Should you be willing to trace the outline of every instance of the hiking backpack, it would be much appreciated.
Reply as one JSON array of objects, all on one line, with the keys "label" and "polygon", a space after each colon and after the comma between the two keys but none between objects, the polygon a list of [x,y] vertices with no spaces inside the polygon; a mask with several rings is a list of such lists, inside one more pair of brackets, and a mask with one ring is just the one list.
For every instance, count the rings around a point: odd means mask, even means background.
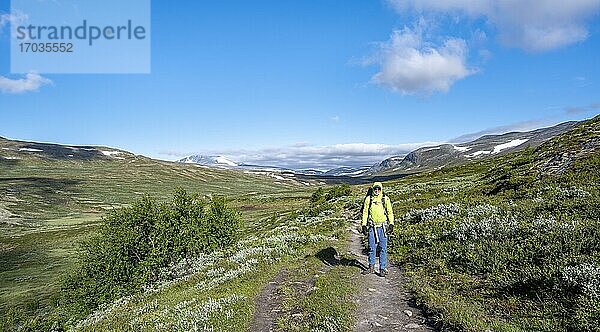
[{"label": "hiking backpack", "polygon": [[[372,205],[373,199],[372,201],[373,193],[373,188],[371,187],[370,186],[362,202],[360,212],[361,219],[364,211],[364,203],[367,197],[370,197],[368,209],[369,216],[367,217],[367,221],[370,216],[370,210]],[[388,212],[385,203],[385,199],[386,197],[385,192],[381,188],[382,194],[382,202],[384,213],[386,217],[386,221],[389,222],[388,217]]]}]

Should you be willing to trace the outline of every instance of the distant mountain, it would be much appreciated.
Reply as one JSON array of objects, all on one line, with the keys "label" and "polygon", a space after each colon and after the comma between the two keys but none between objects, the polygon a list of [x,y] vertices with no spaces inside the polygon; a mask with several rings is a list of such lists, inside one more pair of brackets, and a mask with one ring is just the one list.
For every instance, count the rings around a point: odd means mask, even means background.
[{"label": "distant mountain", "polygon": [[294,170],[293,172],[297,174],[306,175],[321,175],[325,173],[324,171],[315,169],[302,169],[300,170]]},{"label": "distant mountain", "polygon": [[359,176],[361,175],[370,168],[369,166],[357,167],[347,167],[343,166],[345,167],[340,167],[329,170],[321,174],[324,174],[322,175],[335,176]]},{"label": "distant mountain", "polygon": [[552,127],[539,129],[527,132],[512,132],[500,135],[487,135],[470,142],[457,144],[445,144],[420,148],[406,155],[392,156],[372,166],[352,167],[343,166],[324,171],[313,169],[296,170],[274,166],[255,165],[235,162],[222,156],[210,156],[194,155],[178,161],[182,163],[192,163],[212,167],[230,168],[247,171],[265,173],[276,178],[282,175],[288,176],[293,175],[329,178],[334,177],[357,177],[384,176],[409,173],[435,169],[451,165],[456,165],[470,161],[493,156],[523,149],[528,146],[536,147],[549,139],[567,131],[580,122],[573,121],[563,123]]},{"label": "distant mountain", "polygon": [[446,166],[464,163],[469,161],[524,149],[529,146],[536,147],[550,139],[569,130],[580,122],[572,121],[547,128],[543,128],[527,132],[512,132],[500,135],[489,135],[483,136],[471,142],[458,144],[445,144],[417,149],[405,156],[395,156],[387,159],[369,169],[366,173],[370,175],[376,174],[381,175],[416,172],[441,168]]},{"label": "distant mountain", "polygon": [[[516,154],[505,159],[490,160],[495,165],[486,174],[490,185],[488,193],[493,194],[507,190],[513,190],[519,187],[526,188],[544,182],[548,178],[552,178],[551,183],[557,183],[558,188],[570,188],[555,198],[561,197],[568,200],[577,197],[586,197],[591,195],[586,190],[597,187],[600,179],[599,167],[600,159],[600,114],[591,119],[578,122],[572,129],[553,137],[540,145],[527,154]],[[565,183],[578,184],[578,186],[570,186]],[[567,177],[561,177],[565,173],[570,173]],[[494,162],[498,160],[498,165]]]},{"label": "distant mountain", "polygon": [[233,161],[222,156],[211,156],[193,155],[177,161],[181,163],[192,163],[206,166],[231,168],[248,171],[267,173],[273,173],[291,175],[322,176],[353,176],[363,174],[370,166],[354,167],[339,167],[326,171],[314,169],[303,169],[297,170],[283,167],[259,165],[254,164],[240,163]]},{"label": "distant mountain", "polygon": [[223,166],[234,167],[239,165],[237,163],[225,157],[221,156],[209,156],[197,155],[194,155],[178,160],[178,162],[183,163],[191,163],[208,166]]},{"label": "distant mountain", "polygon": [[113,148],[97,146],[77,146],[63,145],[48,143],[42,143],[11,140],[0,137],[0,160],[25,160],[40,159],[73,160],[95,160],[118,159],[127,159],[135,157],[133,153]]},{"label": "distant mountain", "polygon": [[388,169],[392,169],[399,165],[404,159],[404,156],[394,156],[383,160],[383,161],[372,166],[365,171],[366,174],[373,174],[384,171]]},{"label": "distant mountain", "polygon": [[[113,208],[128,204],[141,197],[146,193],[158,198],[165,198],[172,194],[175,188],[182,187],[189,191],[203,194],[222,193],[224,189],[229,196],[260,192],[271,193],[298,187],[306,187],[321,184],[313,179],[299,179],[293,176],[273,176],[244,171],[171,162],[149,158],[111,147],[66,145],[0,139],[0,227],[7,232],[7,225],[24,225],[28,231],[43,225],[43,231],[62,229],[78,218],[95,224],[97,220],[88,217],[93,214],[98,217]],[[46,221],[64,217],[67,221],[45,226]]]}]

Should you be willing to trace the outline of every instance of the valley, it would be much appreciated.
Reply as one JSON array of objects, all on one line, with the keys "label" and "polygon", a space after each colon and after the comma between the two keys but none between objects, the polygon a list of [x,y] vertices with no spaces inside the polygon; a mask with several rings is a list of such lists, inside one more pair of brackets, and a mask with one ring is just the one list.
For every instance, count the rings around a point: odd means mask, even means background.
[{"label": "valley", "polygon": [[[518,150],[516,135],[491,140],[488,145],[458,144],[458,152],[492,151],[487,158],[475,158],[457,164],[444,162],[403,174],[396,168],[361,177],[290,174],[285,182],[270,175],[229,168],[159,161],[112,148],[96,147],[68,147],[0,139],[0,248],[1,258],[0,311],[4,330],[44,330],[52,327],[86,331],[105,330],[176,330],[211,329],[227,331],[252,330],[256,315],[265,315],[257,301],[273,300],[267,322],[271,329],[285,331],[366,331],[375,327],[409,326],[425,330],[517,331],[596,330],[600,305],[597,294],[600,217],[599,158],[600,117],[568,126],[535,144]],[[65,278],[78,263],[81,242],[95,237],[113,211],[134,207],[147,195],[162,202],[169,201],[177,189],[199,194],[197,198],[208,201],[225,196],[229,207],[240,212],[239,240],[235,245],[189,257],[177,264],[164,268],[157,279],[134,292],[103,304],[91,311],[77,311],[62,300]],[[384,316],[361,317],[360,303],[366,277],[359,275],[366,261],[352,244],[358,229],[358,215],[367,186],[375,179],[384,180],[384,191],[393,200],[397,226],[391,238],[390,251],[395,273],[403,281],[392,289],[403,294],[406,307],[417,320]],[[366,293],[375,295],[385,279],[374,278]],[[443,146],[420,149],[419,154],[447,149]]]}]

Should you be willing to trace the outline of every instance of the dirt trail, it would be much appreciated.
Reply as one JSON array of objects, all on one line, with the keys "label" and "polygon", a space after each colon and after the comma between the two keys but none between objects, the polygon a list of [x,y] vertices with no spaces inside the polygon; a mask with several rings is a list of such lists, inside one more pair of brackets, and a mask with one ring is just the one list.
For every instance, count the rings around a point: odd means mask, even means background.
[{"label": "dirt trail", "polygon": [[[383,278],[375,274],[361,276],[362,286],[355,300],[358,306],[356,315],[357,321],[354,331],[358,332],[375,331],[436,331],[428,325],[420,310],[412,304],[410,294],[404,285],[406,278],[401,270],[396,266],[390,264],[388,277]],[[368,257],[363,251],[360,233],[353,228],[351,232],[349,247],[349,253],[368,266]],[[378,270],[378,262],[375,269]]]},{"label": "dirt trail", "polygon": [[[406,278],[403,272],[396,266],[390,264],[388,277],[382,278],[378,274],[358,275],[358,279],[360,283],[359,291],[354,300],[357,305],[355,332],[382,331],[435,331],[435,329],[428,325],[420,310],[412,303],[410,294],[405,286]],[[248,331],[267,332],[276,331],[276,321],[283,314],[282,307],[282,297],[279,288],[288,277],[288,271],[282,270],[275,278],[264,287],[257,299],[257,308]],[[363,268],[368,265],[368,260],[361,241],[361,235],[356,229],[352,228],[347,249],[348,253],[344,259],[338,260],[338,255],[334,248],[325,248],[315,255],[325,263],[328,268],[340,264],[357,266]],[[356,274],[361,273],[358,268]]]},{"label": "dirt trail", "polygon": [[278,287],[283,283],[287,276],[287,271],[282,270],[277,276],[264,287],[257,299],[257,308],[249,328],[248,331],[265,332],[275,331],[277,319],[281,313],[281,307],[282,303],[281,295],[278,290]]}]

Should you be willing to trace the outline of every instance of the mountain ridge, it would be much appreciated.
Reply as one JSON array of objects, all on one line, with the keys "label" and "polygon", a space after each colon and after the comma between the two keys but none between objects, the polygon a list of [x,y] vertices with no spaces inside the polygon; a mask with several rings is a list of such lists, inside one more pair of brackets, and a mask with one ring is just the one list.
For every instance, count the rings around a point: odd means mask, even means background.
[{"label": "mountain ridge", "polygon": [[529,146],[536,147],[556,136],[566,132],[582,122],[578,121],[569,121],[552,126],[523,132],[515,131],[497,135],[484,135],[470,142],[456,144],[448,143],[420,148],[411,152],[402,158],[395,156],[389,158],[374,166],[367,174],[374,175],[388,175],[398,173],[412,173],[442,168],[448,166],[457,165],[471,161],[520,150]]},{"label": "mountain ridge", "polygon": [[[213,167],[250,172],[261,172],[273,177],[284,175],[291,175],[329,178],[338,176],[352,178],[407,174],[446,167],[523,149],[528,146],[536,147],[549,139],[567,131],[583,121],[568,121],[549,127],[524,132],[514,131],[497,135],[484,135],[470,142],[460,143],[447,143],[434,146],[427,146],[414,150],[407,154],[389,157],[373,165],[365,165],[356,167],[344,166],[335,167],[325,171],[311,168],[298,170],[283,167],[259,165],[237,162],[222,155],[193,155],[180,159],[177,163],[195,164],[208,167]],[[53,143],[41,143],[7,139],[0,136],[0,160],[5,162],[29,158],[79,160],[131,159],[139,155],[123,150],[109,147],[88,145],[64,145]]]},{"label": "mountain ridge", "polygon": [[[455,143],[446,143],[434,146],[427,146],[414,150],[407,154],[392,156],[372,165],[366,165],[353,167],[347,166],[338,166],[325,171],[311,169],[310,171],[273,166],[249,164],[236,162],[221,156],[214,156],[192,155],[177,161],[190,163],[197,159],[199,164],[211,167],[219,167],[255,171],[269,171],[291,173],[298,175],[305,175],[329,177],[333,176],[360,177],[383,176],[412,173],[465,163],[471,160],[476,160],[523,149],[528,146],[536,147],[549,139],[567,131],[583,121],[567,121],[553,126],[535,129],[530,131],[513,131],[501,134],[491,134],[483,135],[469,142]],[[215,158],[225,158],[228,162],[216,162]]]}]

